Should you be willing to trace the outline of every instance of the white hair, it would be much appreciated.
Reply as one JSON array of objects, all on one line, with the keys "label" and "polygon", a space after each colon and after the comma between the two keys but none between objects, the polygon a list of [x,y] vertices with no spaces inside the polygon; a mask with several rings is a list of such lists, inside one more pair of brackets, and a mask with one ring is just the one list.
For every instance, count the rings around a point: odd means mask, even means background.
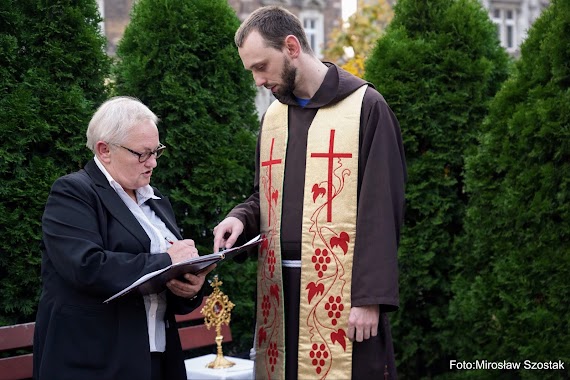
[{"label": "white hair", "polygon": [[121,144],[126,140],[131,129],[140,122],[146,120],[150,120],[156,125],[159,119],[150,109],[139,100],[133,97],[123,96],[118,96],[110,99],[105,102],[97,109],[90,122],[86,133],[87,139],[86,146],[95,154],[95,146],[98,141],[103,141],[108,143]]}]

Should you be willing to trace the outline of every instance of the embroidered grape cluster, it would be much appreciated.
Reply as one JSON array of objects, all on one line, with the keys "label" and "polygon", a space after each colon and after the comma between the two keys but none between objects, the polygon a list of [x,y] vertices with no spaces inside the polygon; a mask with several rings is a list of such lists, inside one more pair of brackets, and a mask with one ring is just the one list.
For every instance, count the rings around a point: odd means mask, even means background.
[{"label": "embroidered grape cluster", "polygon": [[269,345],[268,351],[269,359],[269,363],[271,366],[271,372],[274,372],[275,366],[276,365],[278,356],[279,356],[276,343],[272,341]]},{"label": "embroidered grape cluster", "polygon": [[312,260],[315,269],[318,273],[318,278],[322,278],[328,267],[331,261],[331,257],[328,255],[329,253],[327,249],[323,249],[317,248],[314,255],[312,256]]},{"label": "embroidered grape cluster", "polygon": [[326,363],[326,359],[329,357],[329,353],[326,348],[325,344],[319,344],[315,343],[312,345],[312,349],[310,353],[310,357],[312,360],[312,365],[316,367],[315,370],[317,374],[321,374],[322,370]]},{"label": "embroidered grape cluster", "polygon": [[275,251],[273,250],[269,250],[267,262],[269,267],[270,275],[272,278],[275,271],[276,258],[275,257]]},{"label": "embroidered grape cluster", "polygon": [[337,319],[340,319],[342,311],[344,310],[344,306],[341,302],[342,300],[340,296],[334,297],[335,296],[330,296],[327,303],[324,306],[328,313],[329,318],[331,318],[331,322],[334,327],[337,323]]},{"label": "embroidered grape cluster", "polygon": [[262,314],[264,318],[264,324],[267,324],[267,319],[269,315],[270,305],[269,295],[264,295],[263,298],[261,307],[262,309]]}]

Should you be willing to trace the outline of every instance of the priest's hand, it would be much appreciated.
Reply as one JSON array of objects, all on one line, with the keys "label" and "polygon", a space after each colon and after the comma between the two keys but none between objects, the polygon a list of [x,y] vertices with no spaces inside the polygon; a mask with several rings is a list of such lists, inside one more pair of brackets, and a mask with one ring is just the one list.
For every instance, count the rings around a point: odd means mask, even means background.
[{"label": "priest's hand", "polygon": [[[244,230],[244,225],[238,218],[234,217],[228,217],[221,222],[215,227],[213,231],[214,235],[214,247],[213,251],[217,253],[220,248],[231,248],[235,243],[238,238]],[[229,237],[226,235],[229,234]]]},{"label": "priest's hand", "polygon": [[368,339],[372,336],[376,336],[378,331],[379,315],[380,314],[379,305],[366,305],[368,306],[356,307],[352,307],[349,315],[348,326],[348,338],[352,341],[362,342],[364,340]]}]

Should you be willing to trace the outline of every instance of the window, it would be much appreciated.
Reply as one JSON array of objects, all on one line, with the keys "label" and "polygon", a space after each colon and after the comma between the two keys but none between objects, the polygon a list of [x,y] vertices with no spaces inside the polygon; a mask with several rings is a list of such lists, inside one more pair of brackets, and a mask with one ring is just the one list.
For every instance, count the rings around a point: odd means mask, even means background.
[{"label": "window", "polygon": [[303,26],[308,39],[309,44],[311,47],[313,51],[317,52],[317,32],[316,28],[317,20],[313,18],[305,18],[303,21]]},{"label": "window", "polygon": [[302,22],[303,27],[307,36],[308,42],[317,57],[322,58],[322,51],[324,43],[324,26],[323,17],[322,13],[312,10],[302,11],[300,15]]},{"label": "window", "polygon": [[509,50],[510,49],[514,47],[513,34],[513,26],[511,25],[506,25],[506,46]]},{"label": "window", "polygon": [[513,9],[503,8],[495,8],[492,12],[492,20],[497,27],[498,38],[502,46],[505,47],[508,52],[514,52],[518,46],[518,35],[516,15],[517,15],[517,11]]}]

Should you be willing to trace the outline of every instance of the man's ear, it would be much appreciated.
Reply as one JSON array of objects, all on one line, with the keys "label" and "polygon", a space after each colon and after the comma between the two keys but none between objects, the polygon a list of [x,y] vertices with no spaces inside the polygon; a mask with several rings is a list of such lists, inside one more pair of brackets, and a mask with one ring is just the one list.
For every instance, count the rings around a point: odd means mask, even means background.
[{"label": "man's ear", "polygon": [[110,162],[110,151],[109,144],[105,142],[101,141],[98,141],[95,145],[95,152],[100,161],[105,162],[105,163]]},{"label": "man's ear", "polygon": [[301,50],[301,45],[297,37],[293,35],[288,35],[285,39],[285,44],[284,48],[285,48],[287,53],[290,57],[291,58],[296,58],[300,55],[302,48]]}]

